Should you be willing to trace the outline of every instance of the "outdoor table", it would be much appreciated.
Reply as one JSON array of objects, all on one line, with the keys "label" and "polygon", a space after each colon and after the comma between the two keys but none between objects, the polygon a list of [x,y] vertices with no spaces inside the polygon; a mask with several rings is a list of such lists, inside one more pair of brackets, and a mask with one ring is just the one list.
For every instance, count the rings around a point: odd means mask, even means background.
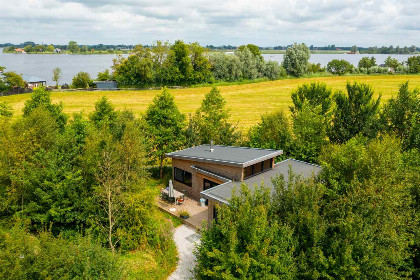
[{"label": "outdoor table", "polygon": [[[175,203],[177,203],[177,199],[183,197],[184,195],[183,193],[176,190],[172,190],[174,191],[174,197]],[[162,190],[162,194],[168,197],[169,197],[169,192],[168,188],[166,188]]]}]

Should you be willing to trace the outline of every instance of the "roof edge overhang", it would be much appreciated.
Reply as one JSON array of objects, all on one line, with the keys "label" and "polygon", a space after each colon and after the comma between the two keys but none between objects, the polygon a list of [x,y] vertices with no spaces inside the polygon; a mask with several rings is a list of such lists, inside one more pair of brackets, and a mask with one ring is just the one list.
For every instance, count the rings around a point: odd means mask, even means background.
[{"label": "roof edge overhang", "polygon": [[246,167],[265,160],[276,157],[283,154],[283,150],[273,150],[273,152],[264,156],[245,162],[226,161],[224,160],[213,159],[202,157],[198,157],[181,155],[177,155],[175,154],[176,152],[166,154],[165,156],[169,158],[188,160],[202,162],[211,163],[230,166],[239,167],[245,168]]}]

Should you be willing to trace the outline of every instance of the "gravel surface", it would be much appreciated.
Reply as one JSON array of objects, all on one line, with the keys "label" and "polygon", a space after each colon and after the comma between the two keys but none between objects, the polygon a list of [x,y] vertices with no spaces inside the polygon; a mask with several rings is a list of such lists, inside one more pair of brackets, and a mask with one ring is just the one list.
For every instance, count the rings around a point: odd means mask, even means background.
[{"label": "gravel surface", "polygon": [[185,225],[181,225],[175,229],[174,236],[174,240],[178,249],[179,259],[178,265],[175,271],[169,276],[168,280],[186,280],[193,279],[192,269],[193,269],[195,265],[196,259],[193,253],[195,248],[195,244],[200,242],[200,236],[194,230],[190,228]]}]

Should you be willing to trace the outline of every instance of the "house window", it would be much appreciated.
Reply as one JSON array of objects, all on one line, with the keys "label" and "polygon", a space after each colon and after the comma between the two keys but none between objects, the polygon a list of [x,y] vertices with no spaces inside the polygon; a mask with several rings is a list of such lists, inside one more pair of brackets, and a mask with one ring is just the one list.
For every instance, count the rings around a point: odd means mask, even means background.
[{"label": "house window", "polygon": [[189,186],[192,186],[192,175],[190,172],[174,167],[174,180],[178,182],[182,183]]},{"label": "house window", "polygon": [[244,179],[253,176],[271,169],[272,167],[271,162],[272,164],[272,159],[268,159],[268,160],[263,161],[247,167],[244,170]]},{"label": "house window", "polygon": [[214,182],[207,179],[204,179],[203,186],[203,190],[206,190],[214,187],[220,184]]},{"label": "house window", "polygon": [[213,221],[217,223],[218,219],[218,212],[215,204],[213,207]]}]

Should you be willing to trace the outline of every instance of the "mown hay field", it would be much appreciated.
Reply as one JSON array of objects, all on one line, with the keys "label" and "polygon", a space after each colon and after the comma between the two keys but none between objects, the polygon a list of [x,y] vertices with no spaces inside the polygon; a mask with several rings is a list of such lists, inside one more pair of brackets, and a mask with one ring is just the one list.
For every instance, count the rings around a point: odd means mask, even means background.
[{"label": "mown hay field", "polygon": [[[346,83],[356,81],[370,84],[374,89],[376,96],[382,94],[382,100],[386,100],[397,94],[399,85],[406,81],[410,81],[410,88],[420,88],[420,75],[379,75],[375,76],[364,76],[322,77],[311,78],[289,79],[237,85],[218,86],[225,99],[231,114],[231,121],[238,124],[241,129],[246,129],[260,120],[261,114],[272,112],[278,109],[287,111],[291,103],[290,93],[301,84],[318,81],[322,81],[335,90],[345,90]],[[114,104],[116,109],[127,109],[132,111],[138,116],[144,112],[158,90],[142,90],[136,91],[123,90],[119,91],[86,91],[52,92],[52,102],[63,102],[65,112],[70,114],[82,111],[86,114],[94,110],[94,103],[104,95]],[[175,89],[169,90],[174,94],[177,104],[182,112],[188,115],[194,112],[200,105],[205,93],[209,92],[212,87],[199,87],[195,88]],[[20,115],[25,102],[31,94],[23,94],[10,96],[0,97],[0,102],[7,102],[13,107],[15,115]]]}]

